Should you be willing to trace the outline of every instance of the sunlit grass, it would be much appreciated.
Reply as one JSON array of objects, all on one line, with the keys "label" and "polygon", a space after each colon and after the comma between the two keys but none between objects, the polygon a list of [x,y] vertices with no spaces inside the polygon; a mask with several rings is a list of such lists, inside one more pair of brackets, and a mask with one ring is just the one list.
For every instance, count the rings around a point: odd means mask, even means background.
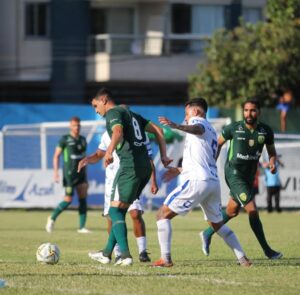
[{"label": "sunlit grass", "polygon": [[[44,229],[48,211],[13,211],[0,211],[0,279],[6,280],[6,287],[0,290],[1,294],[135,294],[196,294],[299,294],[300,290],[300,212],[285,212],[281,214],[268,214],[262,211],[261,216],[267,238],[273,249],[284,252],[284,258],[277,261],[271,261],[265,258],[249,226],[247,215],[242,214],[228,224],[236,233],[246,252],[254,263],[253,267],[244,269],[236,265],[234,255],[218,236],[214,237],[210,257],[203,256],[200,247],[199,231],[206,227],[201,211],[196,211],[185,217],[178,217],[173,220],[173,232],[172,255],[175,264],[173,268],[164,269],[151,267],[147,264],[141,264],[138,260],[137,246],[131,228],[131,222],[128,218],[130,247],[134,260],[134,265],[130,267],[103,266],[95,261],[91,261],[87,255],[88,251],[100,249],[104,246],[107,236],[105,220],[97,210],[89,213],[87,227],[93,231],[91,234],[77,234],[78,217],[76,211],[68,211],[62,214],[57,221],[55,231],[51,234],[47,234]],[[36,262],[35,253],[38,246],[42,243],[48,241],[59,245],[61,252],[61,259],[57,265],[41,265]],[[144,214],[147,227],[148,247],[152,260],[159,259],[159,249],[156,230],[155,212]]]}]

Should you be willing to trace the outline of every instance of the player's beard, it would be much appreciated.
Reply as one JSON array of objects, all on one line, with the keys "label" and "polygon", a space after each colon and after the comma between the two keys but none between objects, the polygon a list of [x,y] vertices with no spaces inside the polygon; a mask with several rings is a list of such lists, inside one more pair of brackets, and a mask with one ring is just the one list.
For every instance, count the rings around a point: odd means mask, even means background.
[{"label": "player's beard", "polygon": [[250,117],[246,117],[248,118],[245,118],[245,122],[249,125],[255,125],[257,121],[257,118]]}]

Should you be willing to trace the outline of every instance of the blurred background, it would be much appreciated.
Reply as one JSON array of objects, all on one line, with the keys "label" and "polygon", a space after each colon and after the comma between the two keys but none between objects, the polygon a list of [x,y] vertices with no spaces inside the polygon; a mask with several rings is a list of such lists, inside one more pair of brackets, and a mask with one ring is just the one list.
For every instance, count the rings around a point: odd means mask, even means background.
[{"label": "blurred background", "polygon": [[[228,123],[242,118],[240,103],[248,97],[256,97],[262,104],[262,121],[270,125],[276,133],[276,145],[285,165],[281,172],[282,194],[281,203],[283,208],[300,208],[299,150],[300,146],[300,74],[300,4],[298,0],[106,0],[0,0],[0,207],[50,208],[55,206],[64,194],[63,188],[52,181],[52,157],[59,137],[68,132],[68,121],[73,116],[78,116],[82,119],[83,133],[88,139],[88,154],[95,151],[104,129],[104,120],[94,113],[89,101],[102,86],[111,89],[117,103],[130,104],[131,109],[158,124],[157,115],[164,115],[179,123],[184,119],[184,103],[189,97],[204,96],[209,102],[208,118],[219,132]],[[103,206],[104,170],[101,163],[89,167],[89,206]],[[164,170],[160,164],[155,143],[152,144],[161,188],[157,196],[152,196],[149,191],[144,192],[143,199],[150,209],[159,206],[166,195],[177,183],[161,184],[160,177]],[[183,135],[165,129],[169,152],[176,162],[181,158]],[[257,202],[261,208],[266,208],[264,176],[262,171],[260,178]],[[219,162],[223,194],[222,203],[226,205],[228,192],[222,172],[227,150],[223,149],[223,155]]]}]

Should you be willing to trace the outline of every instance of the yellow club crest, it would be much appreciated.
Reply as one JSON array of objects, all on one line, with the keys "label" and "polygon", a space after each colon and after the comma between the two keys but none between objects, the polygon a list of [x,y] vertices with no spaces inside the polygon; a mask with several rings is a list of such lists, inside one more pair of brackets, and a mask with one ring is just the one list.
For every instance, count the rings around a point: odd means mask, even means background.
[{"label": "yellow club crest", "polygon": [[247,200],[247,194],[245,193],[241,193],[239,196],[240,200],[244,202]]},{"label": "yellow club crest", "polygon": [[259,136],[258,137],[258,142],[261,144],[263,144],[265,140],[265,136],[261,136],[263,135]]},{"label": "yellow club crest", "polygon": [[253,140],[255,139],[250,139],[249,141],[249,145],[250,147],[254,146],[255,141]]},{"label": "yellow club crest", "polygon": [[66,192],[67,194],[71,194],[72,192],[72,187],[66,187]]}]

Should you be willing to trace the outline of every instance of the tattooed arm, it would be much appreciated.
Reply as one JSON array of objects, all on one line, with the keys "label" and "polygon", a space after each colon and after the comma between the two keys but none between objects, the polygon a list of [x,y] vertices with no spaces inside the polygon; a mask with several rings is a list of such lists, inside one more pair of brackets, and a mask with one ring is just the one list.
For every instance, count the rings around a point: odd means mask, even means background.
[{"label": "tattooed arm", "polygon": [[184,132],[196,135],[200,135],[204,133],[205,131],[202,125],[198,124],[194,125],[180,125],[175,123],[171,121],[165,117],[158,117],[159,121],[162,125],[171,127],[171,128],[180,130]]}]

